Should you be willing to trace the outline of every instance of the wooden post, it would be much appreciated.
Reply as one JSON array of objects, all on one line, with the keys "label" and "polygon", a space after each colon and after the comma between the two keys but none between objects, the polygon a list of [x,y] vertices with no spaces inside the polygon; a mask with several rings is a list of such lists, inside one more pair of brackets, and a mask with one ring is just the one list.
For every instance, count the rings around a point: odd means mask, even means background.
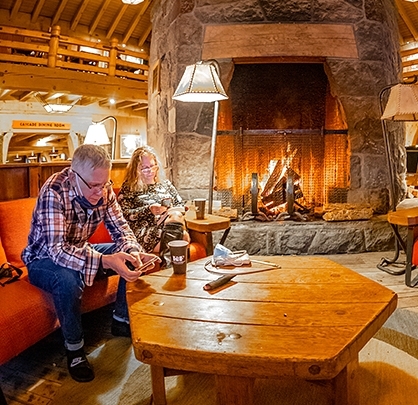
[{"label": "wooden post", "polygon": [[50,67],[55,68],[56,66],[60,34],[60,27],[57,25],[52,28],[52,30],[51,35],[49,43],[48,63],[48,67]]},{"label": "wooden post", "polygon": [[117,50],[118,40],[114,38],[114,39],[111,40],[111,45],[109,55],[109,63],[108,72],[109,76],[114,77],[116,73],[116,63],[118,51]]}]

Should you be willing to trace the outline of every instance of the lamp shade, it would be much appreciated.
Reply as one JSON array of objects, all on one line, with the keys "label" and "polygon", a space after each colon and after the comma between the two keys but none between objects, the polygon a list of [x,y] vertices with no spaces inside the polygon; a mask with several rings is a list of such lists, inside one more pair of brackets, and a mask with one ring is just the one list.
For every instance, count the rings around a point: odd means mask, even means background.
[{"label": "lamp shade", "polygon": [[106,129],[104,125],[100,123],[92,123],[88,128],[84,142],[84,144],[105,145],[110,144],[110,142]]},{"label": "lamp shade", "polygon": [[386,107],[381,118],[382,120],[405,121],[418,121],[418,85],[414,84],[397,84],[391,88]]},{"label": "lamp shade", "polygon": [[180,82],[172,98],[175,100],[186,102],[213,102],[228,99],[217,72],[216,67],[212,62],[199,62],[195,64],[187,66]]}]

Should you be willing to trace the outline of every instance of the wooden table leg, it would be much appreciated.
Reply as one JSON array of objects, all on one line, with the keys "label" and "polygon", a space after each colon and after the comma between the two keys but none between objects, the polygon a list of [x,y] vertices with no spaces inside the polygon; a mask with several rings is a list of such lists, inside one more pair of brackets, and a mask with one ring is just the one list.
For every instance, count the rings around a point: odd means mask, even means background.
[{"label": "wooden table leg", "polygon": [[153,397],[153,405],[167,405],[166,398],[165,388],[164,373],[164,367],[156,366],[151,365],[151,377]]},{"label": "wooden table leg", "polygon": [[331,380],[331,387],[333,399],[332,400],[332,405],[358,405],[359,403],[358,371],[358,356],[357,359],[349,363],[335,378]]},{"label": "wooden table leg", "polygon": [[254,379],[252,378],[239,377],[220,375],[216,375],[216,394],[217,398],[216,405],[253,405],[253,397]]}]

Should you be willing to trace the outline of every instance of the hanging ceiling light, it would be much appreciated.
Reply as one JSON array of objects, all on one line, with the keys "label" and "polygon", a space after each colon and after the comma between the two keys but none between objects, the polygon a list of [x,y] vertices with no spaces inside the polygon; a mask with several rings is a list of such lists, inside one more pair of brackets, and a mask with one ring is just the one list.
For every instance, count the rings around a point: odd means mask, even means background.
[{"label": "hanging ceiling light", "polygon": [[48,103],[40,93],[35,93],[35,97],[42,105],[45,110],[49,113],[65,113],[69,111],[79,100],[80,97],[68,103],[63,103],[59,102],[55,103]]},{"label": "hanging ceiling light", "polygon": [[122,3],[130,5],[136,5],[141,3],[145,0],[122,0]]}]

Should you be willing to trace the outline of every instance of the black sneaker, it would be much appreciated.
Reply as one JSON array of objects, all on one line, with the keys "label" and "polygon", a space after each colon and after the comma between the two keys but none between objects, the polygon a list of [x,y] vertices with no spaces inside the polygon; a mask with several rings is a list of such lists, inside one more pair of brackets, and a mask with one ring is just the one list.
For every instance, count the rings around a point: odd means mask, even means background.
[{"label": "black sneaker", "polygon": [[93,371],[87,359],[83,348],[73,351],[67,350],[67,364],[69,372],[71,376],[75,381],[80,382],[88,382],[93,380],[95,376]]},{"label": "black sneaker", "polygon": [[113,318],[112,320],[111,331],[112,335],[115,336],[127,337],[131,338],[131,333],[130,326],[128,323],[119,321]]}]

